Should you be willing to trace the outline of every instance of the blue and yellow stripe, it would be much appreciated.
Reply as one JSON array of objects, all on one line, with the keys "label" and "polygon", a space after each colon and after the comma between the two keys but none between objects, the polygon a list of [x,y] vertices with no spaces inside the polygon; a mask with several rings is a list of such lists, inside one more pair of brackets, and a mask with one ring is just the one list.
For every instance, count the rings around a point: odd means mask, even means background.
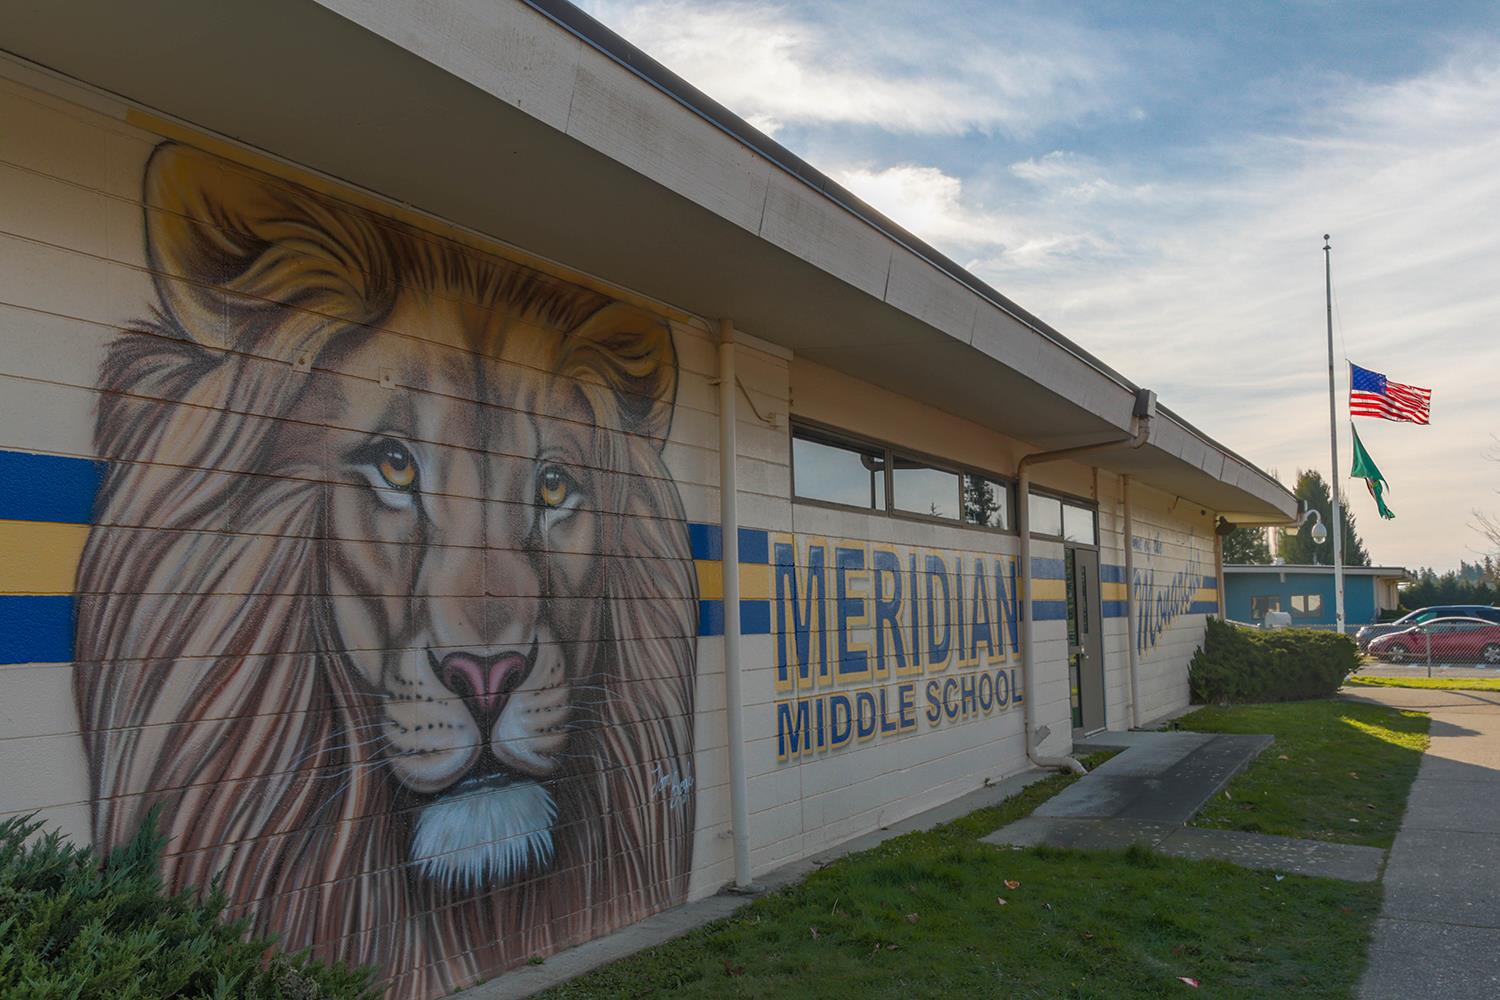
[{"label": "blue and yellow stripe", "polygon": [[73,659],[75,576],[92,517],[94,503],[106,466],[100,461],[12,451],[0,451],[0,663],[67,662]]},{"label": "blue and yellow stripe", "polygon": [[[761,529],[739,528],[738,539],[741,634],[752,635],[770,634],[771,629],[771,574],[769,562],[769,532]],[[715,524],[691,522],[689,526],[690,545],[699,583],[699,618],[698,635],[703,636],[719,636],[724,634],[723,538],[721,528]]]}]

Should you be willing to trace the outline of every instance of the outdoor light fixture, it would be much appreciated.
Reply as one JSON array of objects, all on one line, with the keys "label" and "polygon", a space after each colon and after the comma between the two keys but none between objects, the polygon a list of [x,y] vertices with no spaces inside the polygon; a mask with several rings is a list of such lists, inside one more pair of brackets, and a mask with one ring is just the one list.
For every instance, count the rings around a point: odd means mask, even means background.
[{"label": "outdoor light fixture", "polygon": [[1298,521],[1298,531],[1310,520],[1313,522],[1310,534],[1312,542],[1316,545],[1321,545],[1327,540],[1328,534],[1327,529],[1322,522],[1320,513],[1317,509],[1309,508]]}]

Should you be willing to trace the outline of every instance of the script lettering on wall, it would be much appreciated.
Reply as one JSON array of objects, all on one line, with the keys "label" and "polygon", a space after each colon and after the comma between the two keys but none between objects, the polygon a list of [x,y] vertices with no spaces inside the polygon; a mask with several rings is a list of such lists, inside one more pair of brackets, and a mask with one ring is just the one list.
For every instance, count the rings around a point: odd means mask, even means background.
[{"label": "script lettering on wall", "polygon": [[432,996],[684,901],[691,867],[696,588],[681,497],[660,455],[673,419],[678,373],[671,331],[662,317],[180,144],[156,148],[144,175],[145,243],[157,296],[134,307],[143,319],[115,341],[100,371],[96,450],[109,463],[78,575],[75,692],[91,779],[94,841],[105,851],[132,837],[152,807],[170,840],[164,873],[174,889],[220,879],[235,912],[291,947],[381,968],[402,995]]},{"label": "script lettering on wall", "polygon": [[1191,536],[1184,535],[1172,548],[1187,548],[1187,559],[1173,558],[1160,532],[1150,537],[1136,536],[1130,540],[1137,557],[1132,585],[1138,615],[1135,640],[1138,652],[1143,653],[1153,648],[1175,619],[1184,614],[1217,614],[1216,577],[1206,574],[1201,552]]}]

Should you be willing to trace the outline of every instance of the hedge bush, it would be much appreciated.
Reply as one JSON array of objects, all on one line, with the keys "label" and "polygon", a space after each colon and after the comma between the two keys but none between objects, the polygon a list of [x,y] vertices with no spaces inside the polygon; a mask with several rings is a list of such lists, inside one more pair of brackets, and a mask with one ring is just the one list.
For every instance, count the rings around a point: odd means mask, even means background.
[{"label": "hedge bush", "polygon": [[1256,630],[1209,618],[1203,645],[1195,652],[1189,667],[1190,692],[1194,703],[1209,704],[1290,701],[1332,696],[1359,664],[1358,648],[1351,638],[1336,633],[1303,629]]},{"label": "hedge bush", "polygon": [[70,844],[56,831],[35,837],[43,825],[29,816],[0,821],[0,997],[55,998],[109,997],[113,1000],[177,997],[248,998],[373,998],[371,974],[313,962],[304,954],[284,955],[271,952],[271,940],[249,938],[246,923],[221,920],[226,901],[220,890],[165,895],[158,866],[166,838],[156,833],[154,816],[133,840],[115,851],[102,865],[93,851]]}]

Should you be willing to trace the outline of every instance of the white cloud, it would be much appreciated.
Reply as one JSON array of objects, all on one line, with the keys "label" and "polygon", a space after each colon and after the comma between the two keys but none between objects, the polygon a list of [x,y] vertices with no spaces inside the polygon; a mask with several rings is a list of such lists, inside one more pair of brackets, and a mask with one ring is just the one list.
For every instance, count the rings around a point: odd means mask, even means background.
[{"label": "white cloud", "polygon": [[[1327,366],[1321,234],[1333,232],[1337,364],[1342,379],[1344,355],[1397,379],[1434,388],[1434,425],[1426,428],[1361,420],[1361,437],[1391,481],[1396,522],[1379,522],[1360,483],[1354,483],[1353,508],[1377,560],[1446,566],[1471,557],[1482,541],[1468,526],[1472,507],[1493,507],[1500,466],[1480,459],[1500,421],[1494,373],[1500,372],[1500,286],[1493,276],[1500,242],[1500,50],[1470,51],[1436,71],[1393,85],[1346,88],[1296,135],[1260,137],[1217,150],[1219,167],[1209,179],[1141,185],[1116,184],[1062,156],[1016,164],[1010,172],[1046,193],[1036,213],[1015,222],[1022,231],[1051,232],[1083,252],[1021,255],[999,240],[975,271],[1134,378],[1152,384],[1168,404],[1214,436],[1288,479],[1298,467],[1328,468]],[[1348,422],[1341,418],[1343,475],[1348,471]],[[1098,192],[1124,190],[1133,197],[1104,198]]]},{"label": "white cloud", "polygon": [[[1070,120],[1115,106],[1122,65],[1103,36],[1061,22],[999,13],[981,23],[944,7],[911,7],[865,3],[800,5],[753,2],[704,3],[687,0],[593,0],[584,7],[682,76],[765,131],[773,133],[785,125],[855,124],[901,133],[960,134],[971,131],[1025,133],[1047,122]],[[970,43],[956,52],[950,43],[953,37],[967,37]]]},{"label": "white cloud", "polygon": [[[1393,84],[1372,85],[1348,78],[1322,80],[1324,97],[1309,98],[1303,124],[1190,149],[1180,138],[1170,160],[1144,144],[1095,160],[1064,149],[1003,153],[1048,126],[1148,121],[1171,99],[1149,90],[1160,71],[1161,49],[1131,52],[1129,40],[995,9],[995,28],[960,8],[921,5],[593,0],[589,9],[705,91],[765,128],[800,125],[822,168],[841,183],[1136,380],[1156,388],[1169,406],[1240,453],[1289,480],[1299,466],[1327,469],[1327,395],[1321,233],[1333,232],[1335,288],[1342,332],[1337,352],[1407,382],[1433,387],[1435,424],[1427,429],[1362,420],[1361,436],[1393,485],[1394,522],[1379,522],[1360,483],[1351,498],[1371,551],[1379,561],[1446,566],[1471,556],[1482,540],[1468,528],[1473,507],[1499,508],[1500,466],[1481,458],[1500,422],[1494,373],[1500,372],[1500,170],[1500,48],[1466,42],[1447,64]],[[1293,91],[1272,81],[1247,100],[1280,109]],[[851,124],[888,133],[876,146],[850,131]],[[989,135],[957,147],[952,135]]]}]

